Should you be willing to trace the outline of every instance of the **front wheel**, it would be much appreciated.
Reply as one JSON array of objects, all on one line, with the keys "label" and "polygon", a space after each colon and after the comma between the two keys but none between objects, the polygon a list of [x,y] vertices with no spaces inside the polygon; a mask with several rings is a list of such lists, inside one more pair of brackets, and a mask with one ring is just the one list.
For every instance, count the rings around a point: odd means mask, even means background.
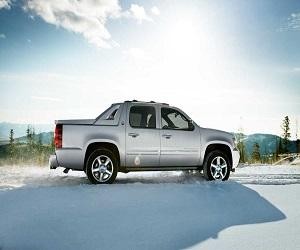
[{"label": "front wheel", "polygon": [[205,159],[204,166],[203,170],[204,176],[207,180],[221,180],[223,181],[228,180],[230,173],[231,165],[228,156],[221,151],[217,150],[210,152]]},{"label": "front wheel", "polygon": [[98,149],[93,152],[92,152],[87,161],[86,166],[86,172],[87,176],[91,183],[96,184],[109,184],[113,183],[117,175],[118,170],[118,166],[116,157],[115,156],[110,150],[104,149]]}]

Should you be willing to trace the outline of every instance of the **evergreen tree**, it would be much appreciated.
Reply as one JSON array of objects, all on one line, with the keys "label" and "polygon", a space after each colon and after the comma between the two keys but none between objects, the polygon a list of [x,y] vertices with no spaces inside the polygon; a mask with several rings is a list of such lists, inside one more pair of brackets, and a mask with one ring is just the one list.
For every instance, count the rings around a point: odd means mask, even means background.
[{"label": "evergreen tree", "polygon": [[281,154],[282,154],[284,150],[283,151],[282,139],[280,136],[278,143],[277,142],[277,147],[276,151],[277,157]]},{"label": "evergreen tree", "polygon": [[36,138],[35,140],[36,135],[34,127],[32,127],[31,130],[31,150],[34,150],[36,145]]},{"label": "evergreen tree", "polygon": [[35,132],[33,127],[29,125],[28,126],[26,132],[27,142],[26,149],[27,153],[26,157],[32,158],[34,156],[35,152],[35,145],[34,140]]},{"label": "evergreen tree", "polygon": [[285,117],[282,123],[281,127],[283,131],[282,138],[283,136],[283,142],[282,140],[283,148],[283,153],[288,153],[288,149],[289,139],[291,137],[290,130],[290,120],[288,116],[285,116]]},{"label": "evergreen tree", "polygon": [[260,162],[261,158],[260,151],[260,147],[258,143],[256,141],[253,145],[252,158],[252,162]]},{"label": "evergreen tree", "polygon": [[11,159],[14,157],[15,153],[15,144],[14,135],[14,131],[15,130],[11,129],[9,135],[9,155]]},{"label": "evergreen tree", "polygon": [[29,124],[26,131],[27,144],[30,145],[32,141],[32,137],[31,128]]}]

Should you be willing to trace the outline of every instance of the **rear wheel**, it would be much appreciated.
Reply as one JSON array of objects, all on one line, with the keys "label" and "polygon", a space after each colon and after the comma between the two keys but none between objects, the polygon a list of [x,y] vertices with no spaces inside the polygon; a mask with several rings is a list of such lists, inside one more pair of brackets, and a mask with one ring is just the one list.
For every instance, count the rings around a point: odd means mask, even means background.
[{"label": "rear wheel", "polygon": [[109,150],[102,148],[104,149],[98,149],[92,152],[89,157],[86,164],[86,172],[87,176],[91,183],[96,184],[109,184],[113,183],[117,175],[118,169],[117,159],[116,158],[114,154]]},{"label": "rear wheel", "polygon": [[221,180],[223,181],[228,180],[230,173],[231,165],[228,156],[221,151],[217,150],[210,152],[205,159],[204,166],[203,170],[204,176],[207,180]]}]

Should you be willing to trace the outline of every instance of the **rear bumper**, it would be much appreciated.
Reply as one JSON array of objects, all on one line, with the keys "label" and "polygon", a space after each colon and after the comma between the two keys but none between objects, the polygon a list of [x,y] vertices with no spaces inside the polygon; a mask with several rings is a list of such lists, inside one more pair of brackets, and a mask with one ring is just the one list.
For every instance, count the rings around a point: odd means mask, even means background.
[{"label": "rear bumper", "polygon": [[58,166],[59,168],[59,166],[56,155],[50,155],[49,161],[49,165],[50,169],[56,169]]},{"label": "rear bumper", "polygon": [[232,169],[234,169],[238,166],[240,158],[240,154],[238,150],[232,150]]}]

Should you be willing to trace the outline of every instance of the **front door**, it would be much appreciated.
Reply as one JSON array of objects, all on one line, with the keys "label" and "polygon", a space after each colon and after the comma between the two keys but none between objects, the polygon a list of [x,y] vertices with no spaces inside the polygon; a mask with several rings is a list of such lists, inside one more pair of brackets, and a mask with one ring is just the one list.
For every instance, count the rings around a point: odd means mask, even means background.
[{"label": "front door", "polygon": [[193,125],[179,110],[171,108],[163,107],[161,110],[161,128],[160,135],[161,143],[161,147],[160,166],[195,166],[199,165],[200,153],[200,134],[198,130],[198,127]]},{"label": "front door", "polygon": [[126,165],[129,167],[159,167],[160,140],[160,136],[159,129],[157,129],[157,120],[156,122],[157,113],[156,106],[152,105],[140,104],[129,104],[126,126]]}]

